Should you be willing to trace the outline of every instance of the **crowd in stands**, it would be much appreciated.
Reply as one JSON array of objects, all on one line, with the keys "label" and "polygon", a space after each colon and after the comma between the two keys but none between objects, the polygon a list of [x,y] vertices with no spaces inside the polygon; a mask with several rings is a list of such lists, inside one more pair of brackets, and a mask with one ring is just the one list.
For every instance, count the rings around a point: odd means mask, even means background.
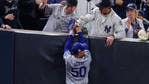
[{"label": "crowd in stands", "polygon": [[[13,28],[20,29],[38,30],[52,32],[66,32],[67,30],[65,27],[67,22],[70,18],[74,18],[79,20],[82,16],[85,16],[89,14],[92,16],[92,14],[97,14],[94,12],[100,12],[94,10],[100,10],[101,14],[102,15],[99,14],[95,15],[94,18],[90,17],[91,19],[95,21],[96,25],[92,24],[94,23],[87,25],[89,26],[81,26],[83,27],[87,27],[88,33],[89,34],[93,33],[91,25],[93,25],[97,30],[100,25],[108,27],[106,28],[111,28],[110,26],[104,25],[106,23],[107,25],[106,21],[103,25],[102,20],[103,22],[107,19],[101,19],[104,17],[108,18],[108,14],[112,13],[110,12],[106,14],[106,11],[110,11],[114,12],[110,15],[113,17],[109,19],[108,20],[113,21],[112,26],[114,26],[119,29],[117,29],[117,31],[111,31],[114,33],[110,33],[110,36],[114,35],[115,32],[117,33],[120,32],[119,23],[120,24],[124,25],[122,26],[126,35],[126,37],[135,38],[139,30],[142,29],[146,30],[148,33],[149,27],[149,0],[77,0],[28,0],[0,0],[0,27],[7,29]],[[106,35],[107,37],[107,34],[99,34],[99,36]],[[111,19],[114,17],[118,18],[116,19]],[[107,1],[110,1],[110,6],[109,4]],[[97,16],[101,18],[95,18]],[[115,24],[114,21],[118,21]],[[100,21],[100,22],[96,22],[96,21]],[[106,29],[107,33],[109,33]],[[113,13],[115,16],[112,15]],[[110,8],[110,10],[107,9]],[[103,4],[103,9],[102,7]],[[102,31],[102,26],[101,29]],[[138,29],[136,30],[133,29]]]}]

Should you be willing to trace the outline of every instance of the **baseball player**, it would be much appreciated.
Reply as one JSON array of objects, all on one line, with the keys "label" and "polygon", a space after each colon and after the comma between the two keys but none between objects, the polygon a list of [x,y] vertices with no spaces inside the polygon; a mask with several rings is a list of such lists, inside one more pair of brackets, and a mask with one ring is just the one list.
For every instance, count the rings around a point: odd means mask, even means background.
[{"label": "baseball player", "polygon": [[100,2],[97,4],[96,5],[97,7],[93,9],[93,11],[91,13],[84,16],[81,16],[79,20],[78,19],[78,23],[82,26],[85,26],[87,23],[91,26],[86,28],[88,28],[88,32],[89,36],[90,36],[106,37],[107,38],[106,42],[107,46],[111,46],[113,42],[114,39],[117,38],[115,39],[124,38],[125,36],[125,34],[122,23],[121,22],[121,18],[115,13],[111,7],[111,2],[108,0],[102,0],[102,2]]},{"label": "baseball player", "polygon": [[88,84],[88,75],[90,67],[91,60],[91,56],[90,52],[88,48],[88,46],[86,42],[86,39],[84,38],[82,33],[80,27],[76,27],[76,29],[75,29],[78,35],[79,41],[81,42],[75,42],[72,46],[73,37],[74,39],[73,34],[73,30],[70,30],[69,35],[66,41],[64,48],[64,54],[63,56],[65,61],[66,69],[66,84]]}]

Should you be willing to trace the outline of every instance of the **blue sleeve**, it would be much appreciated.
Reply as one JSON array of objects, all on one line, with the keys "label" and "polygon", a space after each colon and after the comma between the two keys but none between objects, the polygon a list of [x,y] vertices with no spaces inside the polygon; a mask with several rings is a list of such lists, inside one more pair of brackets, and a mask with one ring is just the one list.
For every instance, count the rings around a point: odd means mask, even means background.
[{"label": "blue sleeve", "polygon": [[88,47],[86,39],[83,37],[83,33],[82,32],[78,32],[78,36],[79,40],[83,45],[86,50],[88,50]]},{"label": "blue sleeve", "polygon": [[72,34],[71,36],[70,34],[66,41],[64,47],[64,52],[68,50],[70,50],[72,44],[73,38]]},{"label": "blue sleeve", "polygon": [[82,32],[78,32],[78,37],[80,42],[83,43],[87,43],[85,38],[83,37],[83,33]]}]

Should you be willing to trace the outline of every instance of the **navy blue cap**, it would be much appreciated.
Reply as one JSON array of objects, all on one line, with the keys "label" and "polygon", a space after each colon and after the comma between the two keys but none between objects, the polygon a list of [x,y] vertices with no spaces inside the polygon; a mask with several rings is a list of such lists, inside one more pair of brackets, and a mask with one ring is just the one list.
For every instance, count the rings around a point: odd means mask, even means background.
[{"label": "navy blue cap", "polygon": [[107,7],[111,7],[112,5],[110,0],[103,0],[97,4],[95,5],[101,9]]},{"label": "navy blue cap", "polygon": [[77,54],[81,51],[85,50],[86,45],[83,44],[79,42],[77,42],[73,44],[70,51],[72,55]]},{"label": "navy blue cap", "polygon": [[130,3],[127,5],[127,9],[137,9],[137,7],[135,3]]}]

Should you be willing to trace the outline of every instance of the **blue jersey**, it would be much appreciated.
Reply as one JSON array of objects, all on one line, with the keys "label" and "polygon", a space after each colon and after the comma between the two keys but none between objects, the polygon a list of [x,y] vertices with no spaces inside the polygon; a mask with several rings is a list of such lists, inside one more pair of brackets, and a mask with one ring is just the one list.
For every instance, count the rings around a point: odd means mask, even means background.
[{"label": "blue jersey", "polygon": [[71,55],[70,51],[66,51],[64,54],[65,63],[66,67],[66,84],[88,84],[88,73],[90,69],[91,55],[89,51],[87,50],[85,50],[85,56],[81,58],[76,58],[75,56]]}]

